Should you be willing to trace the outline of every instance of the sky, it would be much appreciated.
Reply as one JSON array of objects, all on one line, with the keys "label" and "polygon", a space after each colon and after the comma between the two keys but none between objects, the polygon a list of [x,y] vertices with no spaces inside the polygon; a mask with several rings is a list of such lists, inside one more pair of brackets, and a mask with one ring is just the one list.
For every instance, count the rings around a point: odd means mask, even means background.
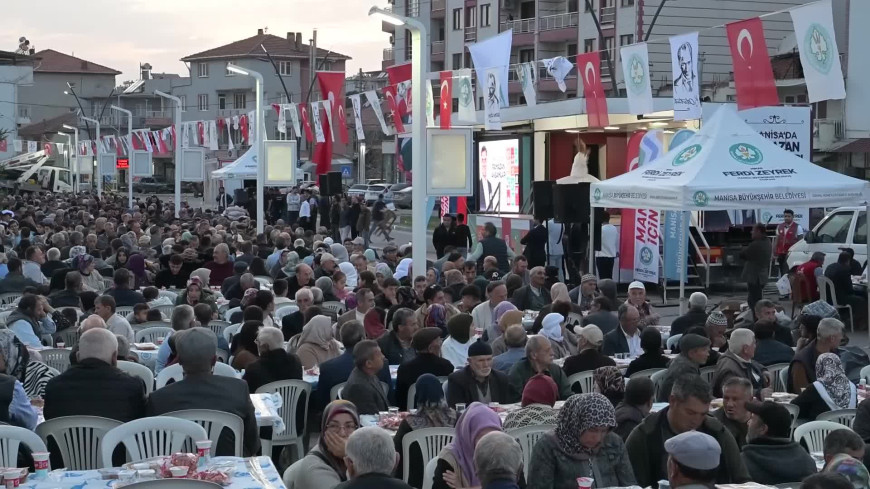
[{"label": "sky", "polygon": [[119,84],[126,80],[137,79],[139,63],[150,62],[154,72],[187,73],[182,57],[256,35],[258,28],[267,28],[267,32],[285,38],[288,32],[303,32],[302,40],[307,45],[314,29],[318,30],[318,47],[335,51],[353,58],[347,65],[347,74],[381,68],[382,48],[389,47],[388,34],[381,31],[381,22],[367,16],[368,10],[373,4],[386,5],[386,0],[49,0],[2,0],[3,6],[1,25],[5,35],[0,40],[0,50],[15,51],[20,36],[26,36],[38,50],[52,49],[110,67],[122,72],[116,79]]}]

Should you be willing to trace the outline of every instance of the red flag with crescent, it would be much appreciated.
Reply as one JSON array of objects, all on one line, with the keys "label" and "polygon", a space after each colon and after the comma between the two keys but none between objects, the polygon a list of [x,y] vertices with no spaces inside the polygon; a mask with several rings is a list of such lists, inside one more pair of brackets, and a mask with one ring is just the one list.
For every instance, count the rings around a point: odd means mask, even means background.
[{"label": "red flag with crescent", "polygon": [[92,153],[95,157],[96,156],[98,155],[97,142],[92,140],[91,143],[91,147]]},{"label": "red flag with crescent", "polygon": [[51,156],[53,152],[53,143],[44,143],[44,152],[47,154],[45,155]]},{"label": "red flag with crescent", "polygon": [[452,87],[453,71],[441,71],[440,76],[440,129],[450,129],[453,103],[452,102]]},{"label": "red flag with crescent", "polygon": [[242,138],[244,143],[248,144],[248,125],[249,121],[248,120],[247,115],[241,115],[239,118],[239,126]]},{"label": "red flag with crescent", "polygon": [[203,121],[198,121],[197,124],[198,140],[200,145],[204,145],[204,132],[205,130]]},{"label": "red flag with crescent", "polygon": [[732,58],[737,99],[738,109],[742,110],[757,107],[779,105],[779,100],[761,19],[757,17],[725,25]]},{"label": "red flag with crescent", "polygon": [[402,121],[399,109],[395,86],[388,85],[383,89],[385,97],[388,103],[388,107],[390,111],[397,134],[403,134],[405,131]]},{"label": "red flag with crescent", "polygon": [[[412,112],[411,107],[411,86],[410,81],[412,76],[411,62],[398,65],[394,65],[386,68],[389,86],[393,87],[394,94],[398,95],[396,102],[400,117],[404,117]],[[402,89],[398,90],[401,85]]]},{"label": "red flag with crescent", "polygon": [[578,72],[583,76],[583,86],[584,96],[586,100],[586,110],[590,127],[603,127],[609,125],[609,121],[606,97],[601,81],[600,62],[600,56],[598,51],[591,52],[577,55],[577,64]]},{"label": "red flag with crescent", "polygon": [[2,139],[4,140],[0,140],[0,152],[6,152],[8,149],[8,144],[6,139]]},{"label": "red flag with crescent", "polygon": [[299,104],[300,117],[304,130],[307,141],[314,142],[314,135],[312,129],[308,112],[308,108],[307,104]]}]

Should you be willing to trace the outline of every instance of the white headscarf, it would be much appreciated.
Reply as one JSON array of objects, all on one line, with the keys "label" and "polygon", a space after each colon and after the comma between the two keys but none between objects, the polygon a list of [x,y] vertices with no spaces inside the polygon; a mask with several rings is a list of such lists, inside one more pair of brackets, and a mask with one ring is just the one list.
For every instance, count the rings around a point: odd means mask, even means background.
[{"label": "white headscarf", "polygon": [[412,264],[412,258],[403,258],[399,263],[393,276],[396,280],[400,280],[405,277],[409,276],[409,269]]},{"label": "white headscarf", "polygon": [[561,325],[565,317],[557,313],[548,313],[542,321],[542,328],[540,333],[548,338],[557,341],[562,341],[563,339]]},{"label": "white headscarf", "polygon": [[340,271],[344,273],[346,277],[346,286],[354,288],[358,285],[358,275],[357,271],[353,265],[349,262],[341,262],[339,266]]}]

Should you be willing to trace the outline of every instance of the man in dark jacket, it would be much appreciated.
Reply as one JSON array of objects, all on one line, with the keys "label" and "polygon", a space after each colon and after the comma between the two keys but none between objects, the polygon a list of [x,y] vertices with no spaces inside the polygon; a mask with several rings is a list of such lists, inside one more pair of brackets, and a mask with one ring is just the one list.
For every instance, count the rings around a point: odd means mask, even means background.
[{"label": "man in dark jacket", "polygon": [[655,387],[652,381],[647,377],[638,377],[627,383],[625,389],[625,395],[623,401],[617,405],[614,413],[617,425],[614,431],[617,434],[625,441],[633,429],[642,422],[645,417],[650,413],[654,399]]},{"label": "man in dark jacket", "polygon": [[452,245],[455,240],[455,232],[456,232],[452,216],[449,214],[444,214],[440,225],[433,231],[432,240],[433,245],[436,251],[436,257],[440,259],[445,255],[445,246]]},{"label": "man in dark jacket", "polygon": [[[237,259],[233,265],[233,275],[224,280],[221,286],[221,294],[226,297],[230,289],[239,284],[242,276],[247,272],[249,263],[245,261]],[[242,289],[242,294],[245,292]]]},{"label": "man in dark jacket", "polygon": [[644,487],[648,486],[657,487],[657,481],[668,478],[667,461],[664,445],[667,440],[679,434],[694,430],[704,433],[716,439],[721,448],[719,467],[716,482],[720,484],[745,482],[749,480],[749,476],[740,457],[740,452],[732,435],[715,418],[708,416],[711,397],[709,384],[697,375],[682,375],[674,384],[667,408],[650,415],[630,433],[626,442],[626,448],[638,485]]},{"label": "man in dark jacket", "polygon": [[20,293],[26,287],[39,287],[40,284],[24,276],[22,270],[22,261],[17,258],[12,258],[7,262],[8,274],[0,282],[0,293]]},{"label": "man in dark jacket", "polygon": [[[353,352],[355,345],[365,339],[365,331],[363,325],[355,319],[344,324],[339,331],[339,336],[344,347],[344,353],[319,365],[320,373],[317,388],[312,395],[315,401],[312,409],[317,411],[321,410],[328,404],[330,392],[334,386],[347,381],[354,367]],[[384,361],[384,366],[378,374],[379,380],[391,386],[391,378],[388,364]]]},{"label": "man in dark jacket", "polygon": [[48,296],[49,303],[53,308],[66,307],[74,307],[82,309],[81,301],[79,294],[82,290],[82,275],[78,272],[68,272],[64,280],[65,284],[64,290],[54,292]]},{"label": "man in dark jacket", "polygon": [[138,290],[131,290],[131,275],[130,271],[124,268],[120,268],[114,272],[113,278],[114,286],[112,289],[105,291],[105,295],[108,295],[114,298],[117,307],[132,307],[139,303],[147,303],[143,296]]},{"label": "man in dark jacket", "polygon": [[255,393],[258,388],[269,383],[282,380],[302,380],[302,366],[300,360],[295,354],[287,352],[284,348],[283,335],[280,329],[273,327],[262,327],[257,334],[257,344],[259,352],[259,359],[247,366],[243,378],[248,384],[250,393]]},{"label": "man in dark jacket", "polygon": [[722,390],[723,406],[711,413],[732,435],[740,449],[747,443],[748,422],[751,415],[745,408],[746,404],[753,399],[753,390],[752,385],[747,379],[735,376],[728,379],[723,385]]},{"label": "man in dark jacket", "polygon": [[748,302],[750,309],[754,309],[756,303],[763,298],[763,287],[767,282],[772,252],[771,241],[767,238],[764,226],[761,224],[756,224],[752,230],[752,242],[740,252],[740,258],[744,260],[744,265],[741,277],[747,282],[748,292]]},{"label": "man in dark jacket", "polygon": [[[260,448],[259,435],[254,408],[249,396],[248,384],[240,379],[215,375],[211,372],[216,361],[217,338],[211,330],[199,326],[187,330],[176,332],[173,337],[178,360],[184,371],[184,378],[155,391],[149,397],[146,409],[147,416],[156,416],[175,411],[191,409],[207,409],[221,411],[236,415],[244,421],[243,447],[243,456],[253,456]],[[234,441],[231,433],[225,432],[221,435],[215,451],[215,455],[228,455],[233,454]]]},{"label": "man in dark jacket", "polygon": [[528,260],[529,267],[542,267],[546,265],[547,261],[547,253],[546,248],[549,238],[549,233],[539,220],[534,219],[532,229],[519,242],[525,246],[523,254]]},{"label": "man in dark jacket", "polygon": [[382,411],[386,411],[389,405],[388,394],[388,386],[383,385],[377,376],[385,364],[383,355],[377,343],[371,340],[363,340],[354,346],[353,353],[354,366],[342,392],[342,398],[353,403],[360,415],[375,415]]},{"label": "man in dark jacket", "polygon": [[508,376],[492,368],[492,349],[490,345],[482,340],[478,340],[468,347],[468,364],[464,369],[456,371],[448,376],[447,391],[447,404],[453,408],[458,403],[470,404],[474,402],[507,404],[517,402],[519,395],[512,386]]},{"label": "man in dark jacket", "polygon": [[399,365],[396,382],[396,402],[401,411],[408,411],[407,398],[409,387],[414,384],[421,375],[428,373],[440,377],[448,376],[455,370],[451,362],[441,357],[441,349],[442,341],[440,337],[441,332],[440,328],[428,327],[415,332],[411,343],[416,352],[416,357]]},{"label": "man in dark jacket", "polygon": [[767,367],[775,364],[791,362],[795,353],[793,349],[785,344],[775,339],[774,335],[778,325],[774,322],[764,320],[762,321],[757,321],[753,327],[757,343],[753,359],[762,365]]},{"label": "man in dark jacket", "polygon": [[632,356],[639,356],[642,352],[640,344],[640,332],[638,327],[640,320],[640,315],[636,307],[626,303],[624,303],[619,306],[617,313],[617,319],[620,325],[616,329],[606,334],[603,341],[602,352],[608,356],[612,356],[618,353],[624,353],[633,354]]},{"label": "man in dark jacket", "polygon": [[705,326],[707,318],[706,306],[707,304],[707,296],[701,292],[695,292],[690,295],[689,302],[689,309],[687,313],[675,318],[671,325],[670,334],[672,336],[685,333],[691,328],[695,326]]},{"label": "man in dark jacket", "polygon": [[124,422],[135,420],[145,416],[146,408],[146,390],[143,380],[129,375],[117,368],[118,341],[114,334],[103,328],[97,328],[86,331],[81,336],[78,343],[78,363],[58,376],[53,378],[46,384],[44,412],[45,419],[78,415],[103,417]]},{"label": "man in dark jacket", "polygon": [[565,375],[569,376],[581,372],[593,370],[600,367],[607,366],[616,366],[615,361],[609,357],[601,354],[600,349],[604,337],[601,331],[595,324],[582,327],[574,332],[577,332],[578,349],[578,353],[567,358],[564,363],[563,368]]},{"label": "man in dark jacket", "polygon": [[190,273],[192,270],[190,266],[185,266],[185,262],[181,255],[173,254],[169,259],[168,264],[168,268],[162,270],[157,273],[154,283],[155,287],[160,288],[169,288],[184,289],[190,277]]},{"label": "man in dark jacket", "polygon": [[657,398],[658,402],[668,402],[676,379],[687,374],[696,376],[700,375],[700,366],[704,365],[709,355],[710,340],[705,337],[690,333],[682,336],[680,340],[680,354],[671,361],[662,381]]},{"label": "man in dark jacket", "polygon": [[748,427],[748,443],[743,447],[741,457],[752,480],[758,484],[773,485],[799,481],[816,472],[815,462],[803,447],[791,438],[791,416],[785,407],[775,402],[767,401],[762,403],[752,402],[746,404],[746,410],[752,413]]},{"label": "man in dark jacket", "polygon": [[414,358],[416,354],[416,351],[411,344],[414,336],[418,329],[418,325],[414,311],[408,308],[400,308],[393,314],[391,330],[379,338],[377,342],[389,365],[399,365]]},{"label": "man in dark jacket", "polygon": [[546,286],[546,275],[544,267],[540,266],[530,269],[530,282],[528,286],[521,287],[515,291],[510,301],[521,311],[530,310],[538,311],[545,306],[552,302],[550,292]]},{"label": "man in dark jacket", "polygon": [[713,384],[713,394],[720,398],[722,394],[723,386],[728,379],[735,377],[745,378],[752,384],[754,397],[762,398],[762,390],[769,386],[771,382],[766,368],[753,359],[756,345],[754,332],[744,327],[733,330],[729,342],[729,350],[719,358],[712,380]]}]

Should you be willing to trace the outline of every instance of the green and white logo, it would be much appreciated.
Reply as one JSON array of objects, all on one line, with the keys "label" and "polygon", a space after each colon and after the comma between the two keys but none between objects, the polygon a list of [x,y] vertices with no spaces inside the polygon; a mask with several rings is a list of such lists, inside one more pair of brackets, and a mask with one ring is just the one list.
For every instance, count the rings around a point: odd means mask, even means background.
[{"label": "green and white logo", "polygon": [[645,90],[648,83],[648,72],[647,68],[644,64],[642,58],[636,54],[631,56],[629,63],[629,69],[628,86],[631,91],[636,94],[642,94]]},{"label": "green and white logo", "polygon": [[643,246],[640,251],[639,256],[640,261],[643,265],[648,266],[652,264],[653,260],[653,253],[651,249],[647,246]]},{"label": "green and white logo", "polygon": [[730,146],[729,153],[734,160],[740,163],[748,165],[755,165],[761,163],[763,160],[763,154],[758,148],[751,144],[747,143],[739,143]]},{"label": "green and white logo", "polygon": [[672,163],[673,166],[679,166],[683,165],[687,163],[698,155],[702,151],[702,146],[698,144],[692,144],[677,154]]},{"label": "green and white logo", "polygon": [[693,194],[693,203],[698,207],[704,207],[708,205],[709,199],[707,194],[703,191],[698,191]]},{"label": "green and white logo", "polygon": [[812,23],[807,30],[804,40],[803,39],[805,57],[813,68],[817,71],[823,74],[828,74],[832,68],[834,57],[838,54],[831,52],[831,47],[833,43],[831,35],[825,27],[817,23]]},{"label": "green and white logo", "polygon": [[596,202],[600,201],[601,197],[601,192],[600,188],[596,188],[594,192],[594,199]]}]

